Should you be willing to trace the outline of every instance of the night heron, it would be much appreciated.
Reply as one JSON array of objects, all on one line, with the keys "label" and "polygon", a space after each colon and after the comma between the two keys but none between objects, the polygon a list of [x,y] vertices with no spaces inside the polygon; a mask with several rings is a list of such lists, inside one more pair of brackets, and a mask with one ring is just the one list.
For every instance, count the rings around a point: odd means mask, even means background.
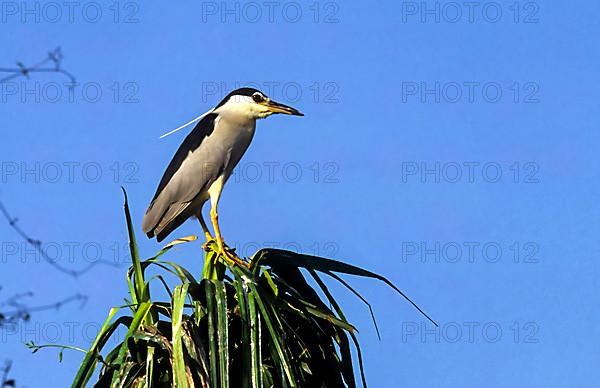
[{"label": "night heron", "polygon": [[215,240],[221,255],[239,264],[244,264],[227,250],[219,227],[217,206],[224,186],[231,174],[250,144],[255,132],[256,120],[265,118],[273,114],[304,115],[296,109],[273,101],[260,91],[252,88],[240,88],[230,93],[212,110],[203,115],[192,131],[185,139],[175,154],[164,174],[143,219],[143,230],[149,238],[155,237],[160,242],[189,218],[194,217],[198,218],[207,240],[211,242],[213,238],[202,216],[203,204],[210,199],[211,205],[210,215],[215,234]]}]

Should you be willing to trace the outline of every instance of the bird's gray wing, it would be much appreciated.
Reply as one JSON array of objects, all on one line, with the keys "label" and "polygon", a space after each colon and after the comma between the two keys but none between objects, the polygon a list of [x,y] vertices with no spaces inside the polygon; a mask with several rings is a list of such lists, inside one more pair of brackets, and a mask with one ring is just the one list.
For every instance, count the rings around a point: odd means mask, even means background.
[{"label": "bird's gray wing", "polygon": [[179,169],[190,152],[192,152],[199,148],[205,138],[213,132],[215,121],[218,115],[215,113],[209,113],[201,119],[179,147],[164,173],[158,186],[152,201],[155,201],[160,194],[165,188],[174,175]]},{"label": "bird's gray wing", "polygon": [[220,174],[223,168],[220,147],[214,147],[207,146],[207,139],[213,132],[219,116],[215,113],[209,113],[197,124],[178,149],[166,170],[160,182],[153,199],[144,217],[143,224],[143,230],[150,235],[157,234],[152,232],[156,229],[163,229],[180,214],[186,211],[194,198],[209,187]]}]

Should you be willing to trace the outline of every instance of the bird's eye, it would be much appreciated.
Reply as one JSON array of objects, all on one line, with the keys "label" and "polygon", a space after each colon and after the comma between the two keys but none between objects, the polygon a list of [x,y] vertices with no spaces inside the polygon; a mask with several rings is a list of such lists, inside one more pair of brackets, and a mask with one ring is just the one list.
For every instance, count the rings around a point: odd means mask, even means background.
[{"label": "bird's eye", "polygon": [[255,102],[260,103],[260,102],[264,101],[264,97],[260,94],[259,93],[255,93],[252,97],[254,101]]}]

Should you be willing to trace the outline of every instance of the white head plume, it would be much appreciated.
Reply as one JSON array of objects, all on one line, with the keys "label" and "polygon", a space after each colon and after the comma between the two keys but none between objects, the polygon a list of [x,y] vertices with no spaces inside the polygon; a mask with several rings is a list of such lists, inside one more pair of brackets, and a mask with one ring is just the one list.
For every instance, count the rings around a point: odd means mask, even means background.
[{"label": "white head plume", "polygon": [[186,127],[199,121],[205,116],[212,111],[210,111],[201,115],[182,125],[177,128],[166,133],[160,136],[160,140]]}]

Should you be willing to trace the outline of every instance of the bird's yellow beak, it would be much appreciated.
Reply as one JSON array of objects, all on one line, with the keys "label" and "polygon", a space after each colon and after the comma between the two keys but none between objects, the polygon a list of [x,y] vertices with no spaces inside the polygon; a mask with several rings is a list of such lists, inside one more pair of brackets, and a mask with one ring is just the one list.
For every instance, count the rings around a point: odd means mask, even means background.
[{"label": "bird's yellow beak", "polygon": [[270,112],[277,114],[283,114],[299,116],[304,116],[304,114],[292,107],[270,100],[268,100],[264,102],[264,105],[268,108]]}]

